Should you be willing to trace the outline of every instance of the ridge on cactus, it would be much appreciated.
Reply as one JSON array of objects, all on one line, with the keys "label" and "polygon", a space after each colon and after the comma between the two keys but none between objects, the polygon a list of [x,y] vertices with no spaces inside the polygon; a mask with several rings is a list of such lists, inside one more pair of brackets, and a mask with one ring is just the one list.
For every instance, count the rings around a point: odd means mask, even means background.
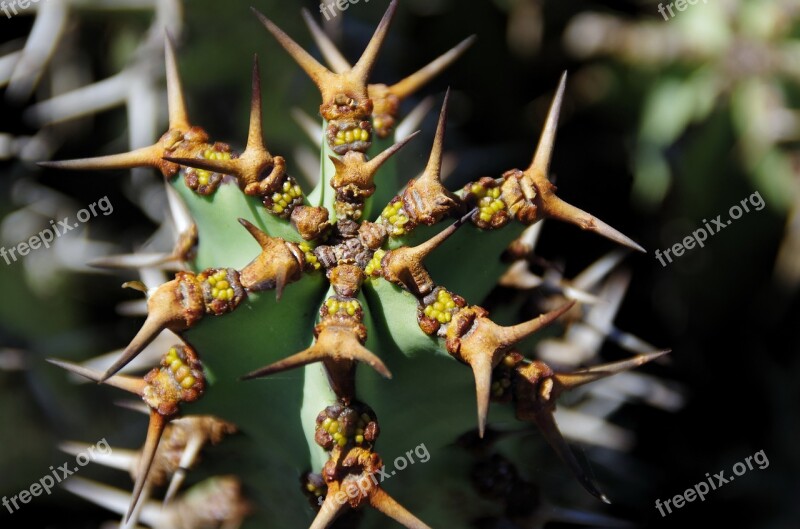
[{"label": "ridge on cactus", "polygon": [[[256,17],[320,90],[322,127],[319,184],[307,193],[288,172],[285,157],[269,152],[263,134],[259,58],[253,60],[250,123],[246,147],[241,153],[213,139],[189,117],[172,42],[166,37],[169,128],[155,145],[113,156],[43,163],[47,167],[74,170],[114,170],[142,167],[156,168],[185,203],[194,220],[171,256],[185,265],[171,281],[146,289],[148,314],[143,326],[112,366],[101,373],[54,359],[61,368],[142,397],[151,415],[145,446],[131,473],[135,483],[130,497],[81,480],[68,487],[79,495],[108,495],[108,506],[123,515],[123,526],[168,524],[197,491],[176,497],[190,467],[204,444],[222,442],[222,435],[200,435],[203,426],[183,426],[193,433],[171,460],[164,455],[174,424],[204,416],[228,433],[239,431],[263,450],[249,475],[220,478],[207,487],[226,485],[219,524],[234,527],[255,510],[284,527],[303,519],[308,509],[280,513],[262,483],[282,482],[286,512],[308,497],[317,510],[311,529],[327,528],[339,517],[368,506],[410,529],[430,527],[380,484],[387,456],[380,445],[413,446],[436,430],[438,448],[476,425],[479,438],[486,436],[491,400],[512,411],[518,420],[533,423],[586,490],[602,501],[609,502],[563,438],[554,419],[555,401],[563,392],[644,364],[669,351],[659,351],[572,372],[561,372],[522,355],[520,343],[575,309],[573,299],[532,320],[500,326],[479,303],[509,268],[498,255],[507,249],[524,247],[528,228],[546,218],[567,222],[641,252],[640,245],[594,216],[560,199],[548,177],[567,74],[561,77],[530,165],[524,170],[511,168],[498,177],[478,176],[460,190],[447,190],[441,178],[449,92],[445,96],[429,158],[422,174],[414,179],[392,157],[417,135],[390,140],[399,118],[399,103],[465,53],[474,38],[468,38],[418,72],[393,85],[375,83],[370,77],[398,5],[392,1],[360,59],[351,66],[305,11],[304,16],[331,69],[318,62],[266,16],[254,9]],[[460,412],[446,417],[446,427],[426,423],[398,438],[392,415],[383,415],[375,395],[399,393],[414,399],[421,410],[429,399],[414,383],[414,367],[434,357],[442,379],[460,363],[470,369],[475,397],[462,384],[457,392],[435,387],[438,410],[475,398],[478,422],[466,421]],[[183,340],[164,352],[160,365],[143,378],[118,374],[166,329]],[[387,203],[376,203],[378,188],[392,183],[381,175],[390,168],[407,181]],[[149,496],[168,483],[167,510],[155,515]],[[304,382],[290,377],[276,392],[273,375],[303,367]],[[238,479],[248,485],[256,509],[241,496]],[[200,527],[209,520],[198,514],[198,520],[182,527]],[[363,363],[379,377],[358,366]]]}]

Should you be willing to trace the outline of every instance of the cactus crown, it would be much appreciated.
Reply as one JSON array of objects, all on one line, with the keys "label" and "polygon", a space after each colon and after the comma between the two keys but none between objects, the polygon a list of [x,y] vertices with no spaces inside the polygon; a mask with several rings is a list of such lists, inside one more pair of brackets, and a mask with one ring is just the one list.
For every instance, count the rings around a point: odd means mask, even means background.
[{"label": "cactus crown", "polygon": [[[565,391],[652,360],[664,352],[636,356],[629,360],[564,374],[521,355],[517,344],[573,309],[572,300],[530,321],[502,327],[478,304],[507,268],[499,259],[487,260],[486,255],[524,246],[530,227],[545,218],[560,219],[640,251],[641,247],[600,220],[558,198],[547,176],[567,77],[562,76],[529,168],[508,170],[499,177],[481,177],[457,191],[446,190],[441,178],[448,98],[446,94],[425,171],[391,196],[382,187],[392,183],[380,173],[396,169],[393,156],[416,135],[392,138],[401,102],[464,53],[474,39],[468,38],[418,72],[393,85],[371,84],[371,74],[398,4],[393,0],[359,60],[351,67],[306,11],[303,15],[331,68],[320,64],[268,18],[254,10],[259,20],[313,81],[322,97],[321,178],[316,188],[307,194],[287,171],[284,157],[270,153],[263,139],[258,59],[253,62],[250,126],[245,150],[239,153],[226,144],[211,141],[208,134],[189,120],[172,43],[165,39],[170,129],[152,146],[124,154],[44,164],[76,171],[155,167],[183,199],[195,222],[174,251],[187,267],[168,282],[147,291],[147,320],[117,361],[101,374],[64,361],[56,363],[81,375],[139,395],[147,405],[151,420],[126,515],[155,526],[174,522],[175,516],[211,493],[194,488],[153,522],[143,505],[155,487],[171,482],[166,499],[173,499],[203,444],[217,443],[238,427],[273,460],[281,446],[297,444],[287,415],[297,407],[297,392],[280,395],[262,382],[243,382],[303,367],[305,375],[301,420],[312,462],[300,489],[309,495],[318,512],[311,528],[328,527],[338,515],[369,505],[408,528],[429,527],[385,491],[377,478],[383,471],[378,435],[392,417],[381,417],[367,404],[377,391],[391,391],[357,369],[360,362],[387,379],[397,365],[394,383],[412,385],[416,359],[437,352],[469,367],[474,377],[479,437],[486,431],[490,401],[510,402],[519,420],[533,422],[590,493],[606,500],[567,445],[553,419],[556,397]],[[183,341],[165,352],[159,366],[142,379],[118,374],[163,332],[177,333]],[[234,477],[212,481],[226,526],[240,522],[251,511]],[[308,453],[287,448],[287,465],[270,470],[286,483]],[[182,520],[181,527],[202,527],[209,515],[205,505]],[[447,419],[450,440],[466,427],[457,415]],[[179,415],[182,403],[207,415]],[[451,394],[439,406],[466,399],[467,394]],[[82,483],[84,494],[102,493]],[[184,455],[169,460],[168,448]],[[415,437],[389,441],[413,444]]]}]

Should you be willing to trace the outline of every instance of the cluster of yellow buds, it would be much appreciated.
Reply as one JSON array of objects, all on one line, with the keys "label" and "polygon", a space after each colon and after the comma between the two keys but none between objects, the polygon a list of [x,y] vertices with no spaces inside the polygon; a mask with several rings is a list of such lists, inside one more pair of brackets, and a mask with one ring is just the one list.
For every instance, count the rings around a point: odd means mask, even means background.
[{"label": "cluster of yellow buds", "polygon": [[379,222],[385,226],[390,236],[394,237],[403,236],[406,232],[406,224],[408,224],[410,220],[403,209],[403,205],[402,201],[398,199],[393,201],[383,209]]}]

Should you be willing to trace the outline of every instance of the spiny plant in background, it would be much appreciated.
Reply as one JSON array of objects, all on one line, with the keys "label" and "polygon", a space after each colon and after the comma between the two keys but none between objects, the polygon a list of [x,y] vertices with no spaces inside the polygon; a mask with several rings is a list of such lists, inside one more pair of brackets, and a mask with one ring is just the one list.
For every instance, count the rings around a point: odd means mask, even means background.
[{"label": "spiny plant in background", "polygon": [[[796,117],[796,99],[800,72],[794,60],[788,60],[798,45],[797,30],[800,11],[796,2],[771,2],[767,0],[722,0],[690,10],[664,21],[652,6],[646,4],[643,20],[621,18],[612,14],[588,11],[575,16],[567,26],[564,36],[565,48],[579,60],[610,57],[652,85],[644,96],[633,165],[635,169],[634,195],[640,205],[658,208],[683,172],[670,158],[670,152],[677,147],[689,152],[711,142],[716,130],[712,124],[716,113],[722,114],[730,124],[736,145],[735,154],[753,185],[763,193],[770,208],[789,214],[784,238],[776,265],[776,278],[795,289],[800,283],[797,264],[800,245],[800,202],[796,177],[797,151],[795,147],[800,131]],[[607,89],[611,76],[606,65],[593,64],[585,69],[587,97],[598,100]]]},{"label": "spiny plant in background", "polygon": [[[571,310],[576,303],[570,300],[534,319],[511,326],[498,325],[480,305],[509,266],[506,259],[524,259],[523,242],[534,225],[546,217],[569,222],[639,251],[642,247],[598,219],[558,198],[548,173],[566,77],[561,79],[530,167],[505,171],[499,178],[482,177],[453,192],[440,181],[448,96],[444,99],[427,167],[416,179],[394,165],[391,157],[415,135],[389,144],[400,101],[462,54],[472,40],[462,43],[418,73],[395,85],[370,84],[370,76],[398,3],[393,0],[360,59],[352,67],[306,16],[333,70],[327,69],[257,10],[258,19],[317,85],[322,97],[320,114],[323,118],[319,184],[307,195],[288,171],[285,158],[271,155],[263,140],[258,59],[253,66],[250,128],[245,151],[236,154],[227,143],[212,142],[206,132],[189,121],[172,44],[166,46],[169,129],[154,145],[123,154],[42,164],[47,167],[83,171],[151,167],[160,171],[191,212],[195,225],[185,233],[175,253],[187,266],[170,281],[150,289],[135,281],[127,284],[146,292],[148,313],[143,326],[117,360],[103,372],[55,359],[54,363],[81,376],[139,395],[147,406],[150,422],[142,452],[116,465],[130,469],[135,482],[132,496],[77,479],[66,487],[123,513],[126,528],[141,522],[157,527],[238,526],[254,509],[269,521],[292,527],[308,523],[306,500],[318,509],[311,528],[329,527],[338,516],[357,521],[366,504],[408,528],[461,524],[448,501],[460,484],[428,482],[426,516],[417,517],[385,490],[382,453],[396,454],[419,442],[438,455],[468,427],[469,390],[438,357],[453,359],[471,369],[477,402],[477,437],[486,435],[490,401],[508,404],[518,420],[534,423],[588,492],[608,502],[563,438],[553,418],[556,399],[566,391],[649,362],[667,351],[638,355],[627,360],[563,373],[520,353],[518,344]],[[176,499],[177,492],[203,445],[219,443],[237,430],[246,435],[252,461],[234,477],[214,478]],[[165,330],[178,334],[182,341],[167,348],[158,366],[142,378],[118,374]],[[302,389],[295,378],[245,382],[304,367]],[[161,512],[146,501],[156,488],[169,485]],[[180,416],[183,403],[197,415]],[[246,501],[240,482],[251,488]],[[375,373],[356,367],[365,362]]]}]

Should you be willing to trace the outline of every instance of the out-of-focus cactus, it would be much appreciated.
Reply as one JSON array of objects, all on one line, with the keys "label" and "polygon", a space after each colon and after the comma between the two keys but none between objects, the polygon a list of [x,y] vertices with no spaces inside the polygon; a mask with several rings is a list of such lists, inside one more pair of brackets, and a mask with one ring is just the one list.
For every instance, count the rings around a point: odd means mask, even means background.
[{"label": "out-of-focus cactus", "polygon": [[608,13],[588,11],[575,16],[567,26],[564,36],[565,47],[574,56],[582,60],[593,59],[595,63],[584,70],[582,91],[590,101],[602,98],[609,87],[609,70],[616,61],[632,72],[631,77],[647,83],[632,160],[635,175],[634,196],[640,205],[652,207],[660,205],[677,179],[684,175],[687,181],[678,184],[692,189],[697,178],[689,169],[678,165],[674,151],[691,152],[704,149],[721,135],[714,121],[720,116],[732,129],[735,148],[731,154],[774,211],[789,216],[776,268],[777,279],[795,288],[800,284],[797,249],[800,244],[800,189],[797,182],[797,142],[800,132],[796,102],[800,80],[800,70],[794,57],[798,49],[797,27],[800,22],[800,5],[797,1],[773,2],[766,0],[721,0],[701,3],[684,10],[666,9],[667,4],[642,7],[640,17],[621,17]]}]

